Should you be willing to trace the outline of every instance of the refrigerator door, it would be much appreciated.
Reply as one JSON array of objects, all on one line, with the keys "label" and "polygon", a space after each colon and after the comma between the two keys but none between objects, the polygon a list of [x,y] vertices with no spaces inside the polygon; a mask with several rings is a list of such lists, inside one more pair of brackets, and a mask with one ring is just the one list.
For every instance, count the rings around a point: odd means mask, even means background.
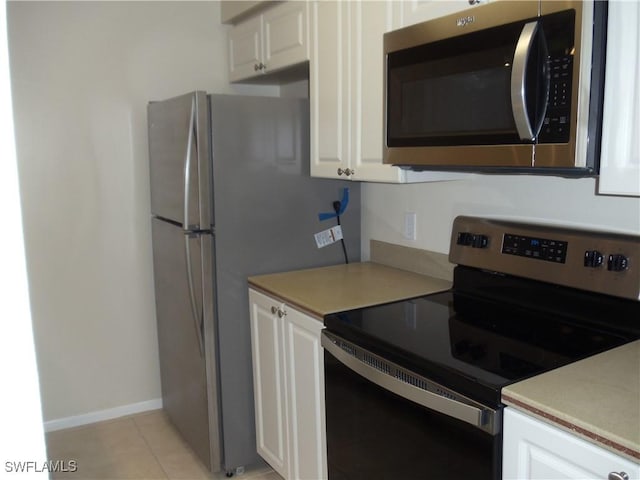
[{"label": "refrigerator door", "polygon": [[210,229],[211,223],[211,196],[208,112],[208,101],[205,92],[195,92],[159,102],[151,102],[148,106],[148,124],[151,194],[151,210],[153,215],[178,223],[186,230]]},{"label": "refrigerator door", "polygon": [[176,225],[154,217],[152,223],[154,272],[163,408],[180,433],[206,466],[215,471],[220,469],[221,459],[221,449],[219,431],[219,417],[213,311],[213,256],[211,235],[186,232]]}]

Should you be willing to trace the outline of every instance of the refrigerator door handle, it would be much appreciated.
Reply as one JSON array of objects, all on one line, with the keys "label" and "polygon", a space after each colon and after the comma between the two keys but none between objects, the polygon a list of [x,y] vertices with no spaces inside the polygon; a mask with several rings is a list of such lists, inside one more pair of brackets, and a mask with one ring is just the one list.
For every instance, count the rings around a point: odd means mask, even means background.
[{"label": "refrigerator door handle", "polygon": [[190,173],[191,169],[191,155],[194,137],[194,128],[196,112],[195,95],[192,98],[189,125],[189,129],[185,161],[184,174],[184,219],[183,226],[185,230],[189,230],[192,226],[189,222],[190,202],[189,202],[191,183],[191,177]]},{"label": "refrigerator door handle", "polygon": [[202,312],[198,310],[194,286],[190,244],[191,236],[190,232],[184,235],[185,241],[185,251],[187,271],[188,286],[193,320],[201,356],[204,356],[204,346],[202,326],[203,326],[202,316]]}]

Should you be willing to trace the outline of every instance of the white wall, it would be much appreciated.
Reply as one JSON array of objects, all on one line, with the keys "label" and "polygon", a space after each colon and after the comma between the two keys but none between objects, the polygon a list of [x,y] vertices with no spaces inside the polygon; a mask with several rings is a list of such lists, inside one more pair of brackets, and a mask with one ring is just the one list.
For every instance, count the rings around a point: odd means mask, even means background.
[{"label": "white wall", "polygon": [[3,316],[3,320],[0,324],[0,378],[4,387],[0,402],[0,463],[2,470],[0,477],[11,477],[48,478],[47,472],[17,474],[18,466],[13,462],[23,462],[27,460],[42,462],[46,456],[32,325],[30,311],[23,238],[11,98],[6,20],[6,4],[4,0],[0,0],[0,159],[0,202],[2,214],[0,225],[0,235],[2,247],[0,251],[0,294]]},{"label": "white wall", "polygon": [[[538,222],[543,222],[640,234],[640,198],[601,196],[596,194],[596,179],[568,179],[553,177],[503,175],[471,175],[469,179],[459,181],[402,185],[367,184],[363,185],[363,208],[362,231],[363,254],[367,259],[369,238],[448,254],[451,228],[453,220],[457,215],[467,215],[505,217]],[[416,212],[417,241],[406,240],[403,234],[405,212]]]},{"label": "white wall", "polygon": [[[9,2],[8,7],[9,34],[18,157],[30,288],[45,421],[72,417],[160,398],[159,374],[151,263],[146,119],[146,103],[197,89],[232,94],[227,78],[226,27],[220,26],[218,2]],[[250,92],[278,93],[278,89],[251,87]]]}]

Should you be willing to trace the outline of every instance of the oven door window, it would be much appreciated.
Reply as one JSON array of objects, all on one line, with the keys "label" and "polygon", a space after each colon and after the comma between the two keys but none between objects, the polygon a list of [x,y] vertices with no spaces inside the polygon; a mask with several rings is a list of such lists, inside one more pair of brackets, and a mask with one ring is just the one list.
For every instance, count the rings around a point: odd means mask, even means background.
[{"label": "oven door window", "polygon": [[[515,51],[527,22],[518,22],[389,53],[387,59],[387,146],[392,147],[467,145],[490,145],[532,143],[535,137],[523,140],[517,124],[520,114],[512,101],[512,78]],[[544,38],[539,27],[531,41],[526,67],[525,113],[528,123],[538,126],[546,105],[544,73],[546,58],[542,58]]]},{"label": "oven door window", "polygon": [[430,478],[466,478],[478,480],[496,480],[500,478],[500,463],[501,435],[491,435],[460,421],[432,411],[387,391],[360,376],[345,366],[329,353],[325,351],[325,380],[328,474],[332,480],[351,479]]}]

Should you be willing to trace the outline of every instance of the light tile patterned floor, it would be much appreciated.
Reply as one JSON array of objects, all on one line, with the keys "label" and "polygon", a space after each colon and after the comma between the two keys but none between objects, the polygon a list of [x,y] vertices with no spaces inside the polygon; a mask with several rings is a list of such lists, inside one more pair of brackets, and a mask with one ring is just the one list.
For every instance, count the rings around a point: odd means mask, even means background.
[{"label": "light tile patterned floor", "polygon": [[[65,430],[49,432],[46,437],[49,460],[76,461],[77,468],[76,472],[59,472],[52,474],[51,478],[58,480],[158,480],[162,479],[179,480],[218,480],[227,479],[223,473],[210,474],[182,439],[161,410],[140,414]],[[232,477],[238,480],[282,480],[282,478],[266,465],[248,466],[244,474]]]}]

